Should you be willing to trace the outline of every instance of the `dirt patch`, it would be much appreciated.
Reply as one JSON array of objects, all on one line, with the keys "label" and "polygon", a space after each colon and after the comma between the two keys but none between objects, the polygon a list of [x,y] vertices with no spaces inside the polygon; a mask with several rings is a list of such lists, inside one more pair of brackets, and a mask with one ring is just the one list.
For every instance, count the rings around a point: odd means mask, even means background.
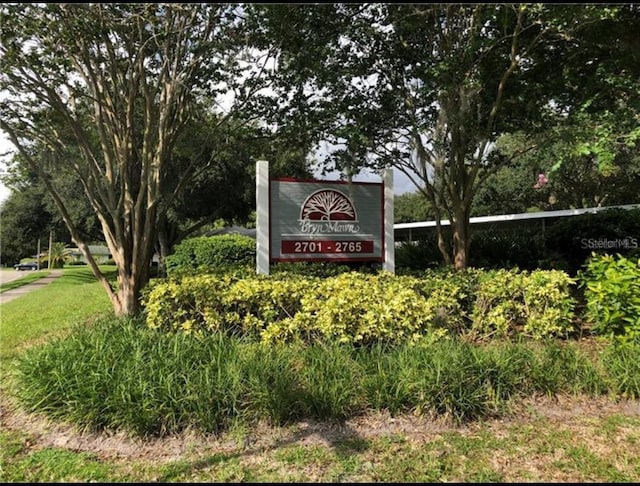
[{"label": "dirt patch", "polygon": [[0,399],[0,426],[7,430],[27,433],[30,437],[29,446],[34,449],[56,447],[79,452],[89,452],[106,459],[152,460],[156,462],[174,461],[194,451],[230,452],[249,448],[256,450],[288,444],[331,444],[349,437],[366,438],[394,435],[401,435],[411,442],[423,443],[446,431],[456,431],[464,435],[475,433],[480,426],[487,428],[498,437],[515,423],[527,423],[542,419],[559,424],[574,431],[576,436],[580,436],[585,423],[618,414],[629,417],[640,417],[640,401],[613,401],[606,398],[578,397],[538,397],[519,401],[507,417],[460,425],[456,425],[443,418],[418,417],[410,414],[394,417],[384,413],[373,413],[348,420],[340,424],[306,421],[283,427],[271,427],[263,423],[244,433],[228,433],[220,436],[206,435],[188,431],[181,434],[168,437],[144,439],[134,438],[122,433],[111,434],[102,432],[81,431],[70,425],[50,422],[41,416],[23,413],[5,399]]}]

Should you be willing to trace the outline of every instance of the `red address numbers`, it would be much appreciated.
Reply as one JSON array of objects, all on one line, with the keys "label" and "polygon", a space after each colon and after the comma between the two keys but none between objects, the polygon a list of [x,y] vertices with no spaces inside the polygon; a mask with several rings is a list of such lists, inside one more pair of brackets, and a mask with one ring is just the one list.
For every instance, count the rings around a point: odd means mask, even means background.
[{"label": "red address numbers", "polygon": [[287,240],[281,242],[281,250],[283,254],[350,254],[373,253],[374,249],[374,242],[371,240],[346,241],[336,240]]}]

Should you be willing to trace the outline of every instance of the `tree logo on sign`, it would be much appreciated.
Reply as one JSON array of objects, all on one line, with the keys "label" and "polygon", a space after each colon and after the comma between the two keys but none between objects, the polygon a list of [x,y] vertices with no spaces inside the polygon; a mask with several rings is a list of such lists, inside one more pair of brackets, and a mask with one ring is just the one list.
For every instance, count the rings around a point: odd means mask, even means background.
[{"label": "tree logo on sign", "polygon": [[306,199],[301,207],[300,220],[323,221],[356,221],[357,217],[355,208],[352,202],[349,198],[339,191],[330,189],[322,189],[313,193]]}]

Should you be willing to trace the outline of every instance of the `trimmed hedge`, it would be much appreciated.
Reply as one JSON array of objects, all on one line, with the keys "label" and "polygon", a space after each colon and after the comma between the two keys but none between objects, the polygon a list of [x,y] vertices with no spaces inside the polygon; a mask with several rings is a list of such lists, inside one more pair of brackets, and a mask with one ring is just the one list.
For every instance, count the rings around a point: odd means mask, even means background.
[{"label": "trimmed hedge", "polygon": [[228,235],[204,236],[185,239],[175,247],[174,252],[165,258],[166,274],[175,276],[184,274],[213,272],[236,267],[255,266],[256,256],[256,243],[254,239],[243,235],[230,234]]},{"label": "trimmed hedge", "polygon": [[520,272],[515,270],[489,271],[471,269],[466,272],[427,271],[421,276],[395,275],[383,272],[378,275],[348,272],[324,278],[289,274],[267,276],[257,275],[242,278],[237,275],[196,275],[156,282],[146,290],[143,302],[149,327],[166,331],[205,334],[220,330],[269,343],[295,341],[329,341],[363,346],[375,343],[416,342],[440,339],[445,336],[467,334],[476,338],[523,335],[535,339],[553,336],[565,337],[573,331],[574,303],[571,292],[574,281],[561,271],[546,271]]}]

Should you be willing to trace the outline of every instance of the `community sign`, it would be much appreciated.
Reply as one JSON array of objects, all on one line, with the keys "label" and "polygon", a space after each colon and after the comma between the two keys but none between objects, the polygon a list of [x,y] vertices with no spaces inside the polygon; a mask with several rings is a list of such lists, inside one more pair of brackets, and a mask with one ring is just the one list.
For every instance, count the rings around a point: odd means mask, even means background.
[{"label": "community sign", "polygon": [[271,179],[269,185],[270,260],[274,262],[289,261],[357,261],[382,262],[384,258],[384,183],[280,179]]}]

